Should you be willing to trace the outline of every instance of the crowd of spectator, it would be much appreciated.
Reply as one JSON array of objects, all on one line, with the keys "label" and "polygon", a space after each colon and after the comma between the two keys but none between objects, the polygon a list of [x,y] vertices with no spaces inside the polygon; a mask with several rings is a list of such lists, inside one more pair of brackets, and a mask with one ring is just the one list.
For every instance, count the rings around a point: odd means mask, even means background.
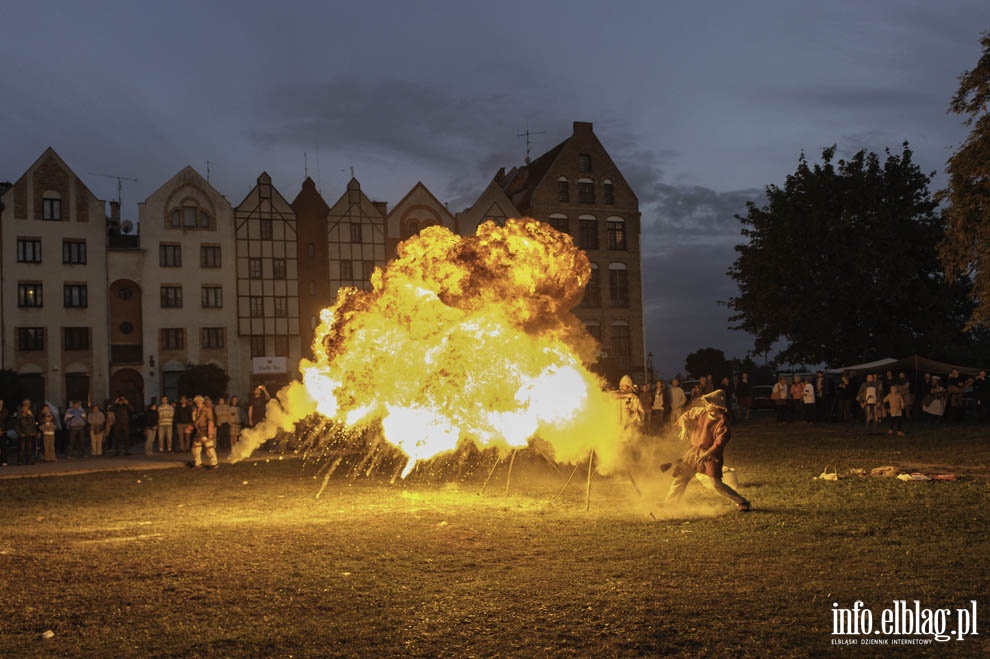
[{"label": "crowd of spectator", "polygon": [[137,415],[126,396],[119,395],[103,404],[95,403],[84,409],[82,401],[69,401],[64,412],[48,400],[38,404],[25,398],[19,408],[11,412],[0,398],[0,467],[14,463],[14,458],[8,455],[10,445],[16,446],[16,463],[21,465],[50,462],[108,455],[131,455],[138,437],[143,437],[143,452],[147,455],[158,453],[190,454],[190,466],[217,467],[217,450],[230,451],[238,441],[243,428],[256,425],[264,419],[269,395],[264,386],[257,386],[247,404],[242,404],[238,396],[219,395],[214,402],[208,395],[182,396],[173,404],[167,396],[151,400],[143,412]]},{"label": "crowd of spectator", "polygon": [[757,400],[747,372],[718,380],[709,375],[701,377],[687,385],[676,377],[668,383],[662,379],[640,386],[638,392],[646,417],[646,427],[657,434],[666,425],[675,422],[686,409],[699,403],[701,397],[715,389],[723,389],[731,402],[729,414],[734,422],[749,420],[754,409],[773,410],[777,423],[863,423],[869,434],[880,433],[903,436],[905,419],[933,423],[955,423],[974,422],[980,424],[990,421],[990,387],[985,370],[972,377],[953,370],[946,374],[919,373],[910,378],[906,372],[895,373],[891,371],[862,374],[845,373],[839,376],[824,373],[781,375],[769,390],[769,399]]}]

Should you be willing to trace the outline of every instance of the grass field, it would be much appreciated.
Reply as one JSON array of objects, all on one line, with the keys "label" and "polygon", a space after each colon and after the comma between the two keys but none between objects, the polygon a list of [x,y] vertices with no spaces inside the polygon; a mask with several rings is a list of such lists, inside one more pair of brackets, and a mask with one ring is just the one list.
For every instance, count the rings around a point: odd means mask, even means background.
[{"label": "grass field", "polygon": [[[457,484],[350,481],[338,473],[320,497],[316,466],[296,459],[226,465],[216,472],[174,470],[104,473],[0,481],[0,657],[67,656],[207,657],[412,656],[418,657],[875,656],[882,648],[833,646],[833,619],[832,602],[848,608],[860,599],[879,625],[881,612],[898,599],[927,608],[965,608],[976,599],[981,623],[988,615],[990,543],[990,442],[978,429],[911,429],[908,437],[867,436],[849,427],[778,426],[757,423],[738,426],[725,458],[739,473],[740,491],[753,501],[754,512],[737,514],[729,502],[693,483],[680,510],[657,506],[670,480],[638,475],[642,499],[623,476],[593,479],[589,511],[585,511],[584,471],[558,496],[571,468],[555,472],[540,458],[517,459],[507,496],[505,462],[496,470],[484,494],[479,495],[487,464]],[[958,482],[904,482],[894,479],[846,477],[834,482],[813,479],[828,464],[845,471],[886,465],[960,474]],[[990,631],[981,625],[978,636],[921,646],[889,648],[901,656],[986,656]]]}]

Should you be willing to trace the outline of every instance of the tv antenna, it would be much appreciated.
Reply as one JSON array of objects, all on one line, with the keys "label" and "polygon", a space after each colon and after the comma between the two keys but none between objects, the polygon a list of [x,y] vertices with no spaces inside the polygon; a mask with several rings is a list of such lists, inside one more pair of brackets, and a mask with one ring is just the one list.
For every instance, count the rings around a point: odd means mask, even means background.
[{"label": "tv antenna", "polygon": [[545,131],[530,131],[527,125],[526,131],[517,135],[517,137],[526,137],[526,152],[525,163],[530,165],[531,159],[531,146],[532,148],[531,136],[545,134]]},{"label": "tv antenna", "polygon": [[90,172],[90,175],[99,176],[109,178],[116,179],[117,183],[117,200],[118,206],[122,206],[122,185],[123,181],[138,182],[138,178],[133,178],[121,176]]}]

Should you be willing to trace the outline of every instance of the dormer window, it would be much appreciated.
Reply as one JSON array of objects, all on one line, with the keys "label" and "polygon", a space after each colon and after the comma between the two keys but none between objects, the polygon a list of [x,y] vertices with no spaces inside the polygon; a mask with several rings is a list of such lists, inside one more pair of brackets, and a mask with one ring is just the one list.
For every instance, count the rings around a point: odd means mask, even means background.
[{"label": "dormer window", "polygon": [[183,205],[182,207],[174,209],[171,213],[169,219],[169,227],[175,229],[210,229],[212,225],[212,218],[210,214],[194,205]]},{"label": "dormer window", "polygon": [[579,172],[584,173],[591,171],[591,156],[588,154],[580,154],[578,160],[578,168]]}]

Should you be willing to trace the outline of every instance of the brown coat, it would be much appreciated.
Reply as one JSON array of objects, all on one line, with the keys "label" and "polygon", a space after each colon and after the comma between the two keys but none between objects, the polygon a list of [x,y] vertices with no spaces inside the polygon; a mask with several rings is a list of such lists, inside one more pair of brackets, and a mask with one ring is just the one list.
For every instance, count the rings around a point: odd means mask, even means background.
[{"label": "brown coat", "polygon": [[713,417],[703,407],[697,407],[689,410],[682,415],[678,423],[683,428],[685,436],[691,441],[692,452],[696,455],[710,451],[707,461],[696,463],[696,470],[713,478],[721,478],[723,465],[723,456],[724,448],[731,438],[731,433],[725,419],[724,415]]}]

